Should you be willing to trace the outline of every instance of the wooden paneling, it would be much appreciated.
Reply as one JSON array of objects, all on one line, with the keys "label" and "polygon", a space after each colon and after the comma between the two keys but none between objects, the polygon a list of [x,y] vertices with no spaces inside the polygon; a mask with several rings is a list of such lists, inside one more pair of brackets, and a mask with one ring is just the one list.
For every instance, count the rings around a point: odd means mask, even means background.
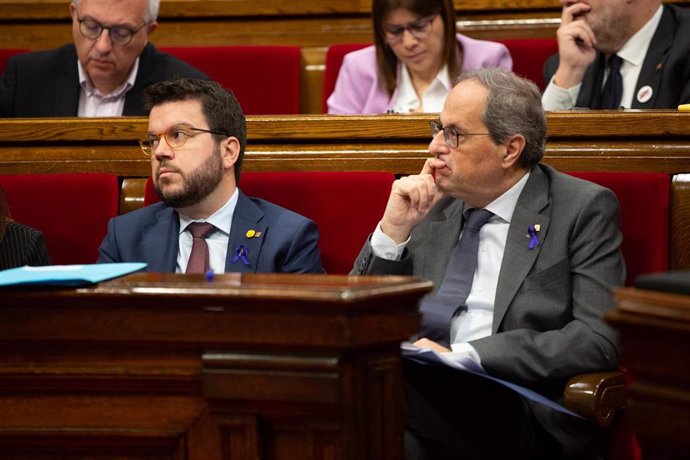
[{"label": "wooden paneling", "polygon": [[618,288],[615,293],[617,306],[605,317],[620,330],[620,363],[630,372],[631,380],[628,395],[628,410],[632,427],[639,439],[644,460],[676,460],[686,459],[690,450],[690,343],[690,296],[630,288]]},{"label": "wooden paneling", "polygon": [[0,336],[0,459],[154,459],[199,460],[241,459],[290,460],[294,458],[400,460],[402,447],[402,392],[399,343],[418,329],[417,301],[431,289],[431,282],[411,277],[351,277],[332,275],[259,275],[222,274],[208,282],[203,276],[164,274],[139,274],[79,289],[4,289],[0,318]]}]

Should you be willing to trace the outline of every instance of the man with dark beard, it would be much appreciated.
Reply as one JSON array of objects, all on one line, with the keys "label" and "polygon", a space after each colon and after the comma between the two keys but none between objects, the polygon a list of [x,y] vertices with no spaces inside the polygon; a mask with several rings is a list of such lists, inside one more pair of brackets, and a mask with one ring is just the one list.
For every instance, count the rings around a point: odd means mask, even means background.
[{"label": "man with dark beard", "polygon": [[574,107],[597,109],[617,109],[621,107],[636,109],[675,109],[678,105],[690,102],[690,34],[686,32],[690,24],[690,10],[664,3],[660,0],[559,0],[563,8],[561,22],[557,32],[559,53],[546,62],[544,70],[545,81],[549,83],[543,94],[542,101],[545,110],[570,109]]},{"label": "man with dark beard", "polygon": [[151,157],[153,185],[162,202],[112,219],[100,248],[99,262],[146,262],[148,271],[190,273],[212,270],[217,273],[230,272],[264,272],[323,273],[318,246],[318,231],[314,222],[293,212],[263,200],[245,196],[237,186],[246,142],[246,122],[240,106],[234,95],[215,82],[190,79],[182,79],[150,85],[144,92],[145,109],[149,112],[148,134],[140,142],[142,150]]}]

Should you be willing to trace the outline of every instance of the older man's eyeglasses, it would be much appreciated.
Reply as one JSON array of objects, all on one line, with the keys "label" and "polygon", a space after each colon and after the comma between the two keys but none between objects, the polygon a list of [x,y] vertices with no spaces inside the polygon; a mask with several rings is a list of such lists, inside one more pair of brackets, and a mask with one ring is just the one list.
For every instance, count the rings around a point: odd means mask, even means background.
[{"label": "older man's eyeglasses", "polygon": [[178,125],[171,127],[164,132],[160,133],[150,133],[144,138],[139,141],[142,150],[147,156],[151,156],[158,146],[163,136],[170,148],[174,149],[183,147],[188,139],[202,133],[208,133],[216,135],[228,137],[230,134],[223,132]]},{"label": "older man's eyeglasses", "polygon": [[430,124],[431,128],[432,138],[435,138],[438,133],[442,131],[444,136],[444,140],[447,146],[451,148],[456,148],[459,146],[461,137],[485,135],[490,135],[490,133],[461,133],[454,127],[450,127],[444,126],[438,121],[431,121]]},{"label": "older man's eyeglasses", "polygon": [[407,24],[406,26],[383,25],[384,36],[386,41],[390,44],[395,44],[401,41],[406,30],[410,32],[416,39],[422,39],[430,32],[432,23],[439,14],[435,14],[430,16],[429,16]]},{"label": "older man's eyeglasses", "polygon": [[106,26],[90,18],[78,18],[80,33],[86,38],[92,40],[98,39],[104,29],[108,30],[109,36],[112,43],[120,45],[125,45],[132,41],[133,36],[147,25],[146,23],[135,30],[123,25]]}]

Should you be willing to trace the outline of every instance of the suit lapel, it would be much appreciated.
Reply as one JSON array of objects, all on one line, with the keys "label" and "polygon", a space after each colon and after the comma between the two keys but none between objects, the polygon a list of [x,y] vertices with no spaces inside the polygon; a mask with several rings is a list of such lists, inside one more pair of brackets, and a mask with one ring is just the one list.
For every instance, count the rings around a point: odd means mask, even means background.
[{"label": "suit lapel", "polygon": [[142,239],[142,251],[144,258],[148,263],[147,271],[152,272],[175,272],[177,264],[177,257],[179,249],[179,221],[177,213],[171,208],[165,207],[155,214],[155,221],[151,227],[144,232]]},{"label": "suit lapel", "polygon": [[[653,108],[660,90],[660,85],[666,60],[675,34],[676,25],[671,13],[667,8],[664,8],[661,19],[653,37],[643,63],[633,97],[631,108],[636,109],[648,109]],[[651,91],[651,97],[645,102],[640,102],[637,95],[641,93],[643,87],[645,92]]]},{"label": "suit lapel", "polygon": [[72,46],[67,52],[68,57],[63,63],[59,73],[55,78],[53,83],[55,87],[54,110],[55,116],[61,116],[72,117],[78,115],[79,91],[80,91],[76,52]]},{"label": "suit lapel", "polygon": [[459,238],[461,227],[463,203],[453,198],[447,198],[449,204],[436,216],[426,221],[426,226],[420,230],[425,236],[421,240],[426,242],[425,246],[418,253],[423,256],[417,262],[421,265],[414,272],[422,274],[433,282],[436,290],[440,286],[446,271],[451,256]]},{"label": "suit lapel", "polygon": [[[550,214],[542,211],[548,206],[549,183],[544,173],[539,167],[534,167],[528,180],[518,200],[511,220],[499,276],[494,308],[492,333],[496,333],[509,306],[533,265],[541,250],[543,242],[549,232]],[[530,249],[528,230],[531,225],[539,226],[537,237],[541,244]]]},{"label": "suit lapel", "polygon": [[238,202],[234,213],[229,238],[225,271],[232,272],[253,273],[257,271],[261,251],[268,229],[266,223],[262,222],[264,215],[260,208],[239,190]]},{"label": "suit lapel", "polygon": [[582,86],[576,102],[577,107],[595,108],[599,108],[600,102],[603,78],[605,66],[605,57],[602,52],[597,52],[597,55],[594,61],[587,70],[582,82]]},{"label": "suit lapel", "polygon": [[154,48],[152,44],[148,43],[139,57],[139,65],[134,84],[127,93],[125,97],[125,103],[123,109],[123,116],[133,116],[140,115],[143,111],[142,97],[144,88],[153,82],[151,77],[154,72],[152,65],[152,54]]}]

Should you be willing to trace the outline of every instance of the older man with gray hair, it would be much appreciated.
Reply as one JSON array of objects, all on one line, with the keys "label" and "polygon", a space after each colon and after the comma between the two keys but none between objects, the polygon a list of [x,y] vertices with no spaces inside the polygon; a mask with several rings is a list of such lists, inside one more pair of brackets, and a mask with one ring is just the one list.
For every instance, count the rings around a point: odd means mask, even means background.
[{"label": "older man with gray hair", "polygon": [[[530,388],[556,401],[561,399],[566,381],[575,374],[615,368],[617,360],[616,333],[601,318],[613,304],[611,287],[624,283],[625,269],[620,249],[619,204],[612,191],[570,176],[541,163],[546,132],[546,122],[537,86],[505,70],[490,68],[465,73],[450,92],[438,120],[431,122],[430,156],[420,173],[395,181],[383,216],[355,263],[354,274],[411,274],[431,279],[438,288],[420,303],[422,320],[415,346],[434,349],[451,359],[471,360],[491,376]],[[528,400],[495,382],[450,368],[421,364],[407,358],[404,363],[406,406],[406,460],[481,459],[595,459],[596,428],[585,421]]]},{"label": "older man with gray hair", "polygon": [[157,50],[148,40],[149,36],[157,27],[159,0],[73,0],[69,7],[72,23],[73,43],[56,49],[16,55],[10,59],[0,82],[0,117],[104,116],[143,115],[142,90],[150,84],[178,77],[209,79],[205,74],[178,59]]}]

